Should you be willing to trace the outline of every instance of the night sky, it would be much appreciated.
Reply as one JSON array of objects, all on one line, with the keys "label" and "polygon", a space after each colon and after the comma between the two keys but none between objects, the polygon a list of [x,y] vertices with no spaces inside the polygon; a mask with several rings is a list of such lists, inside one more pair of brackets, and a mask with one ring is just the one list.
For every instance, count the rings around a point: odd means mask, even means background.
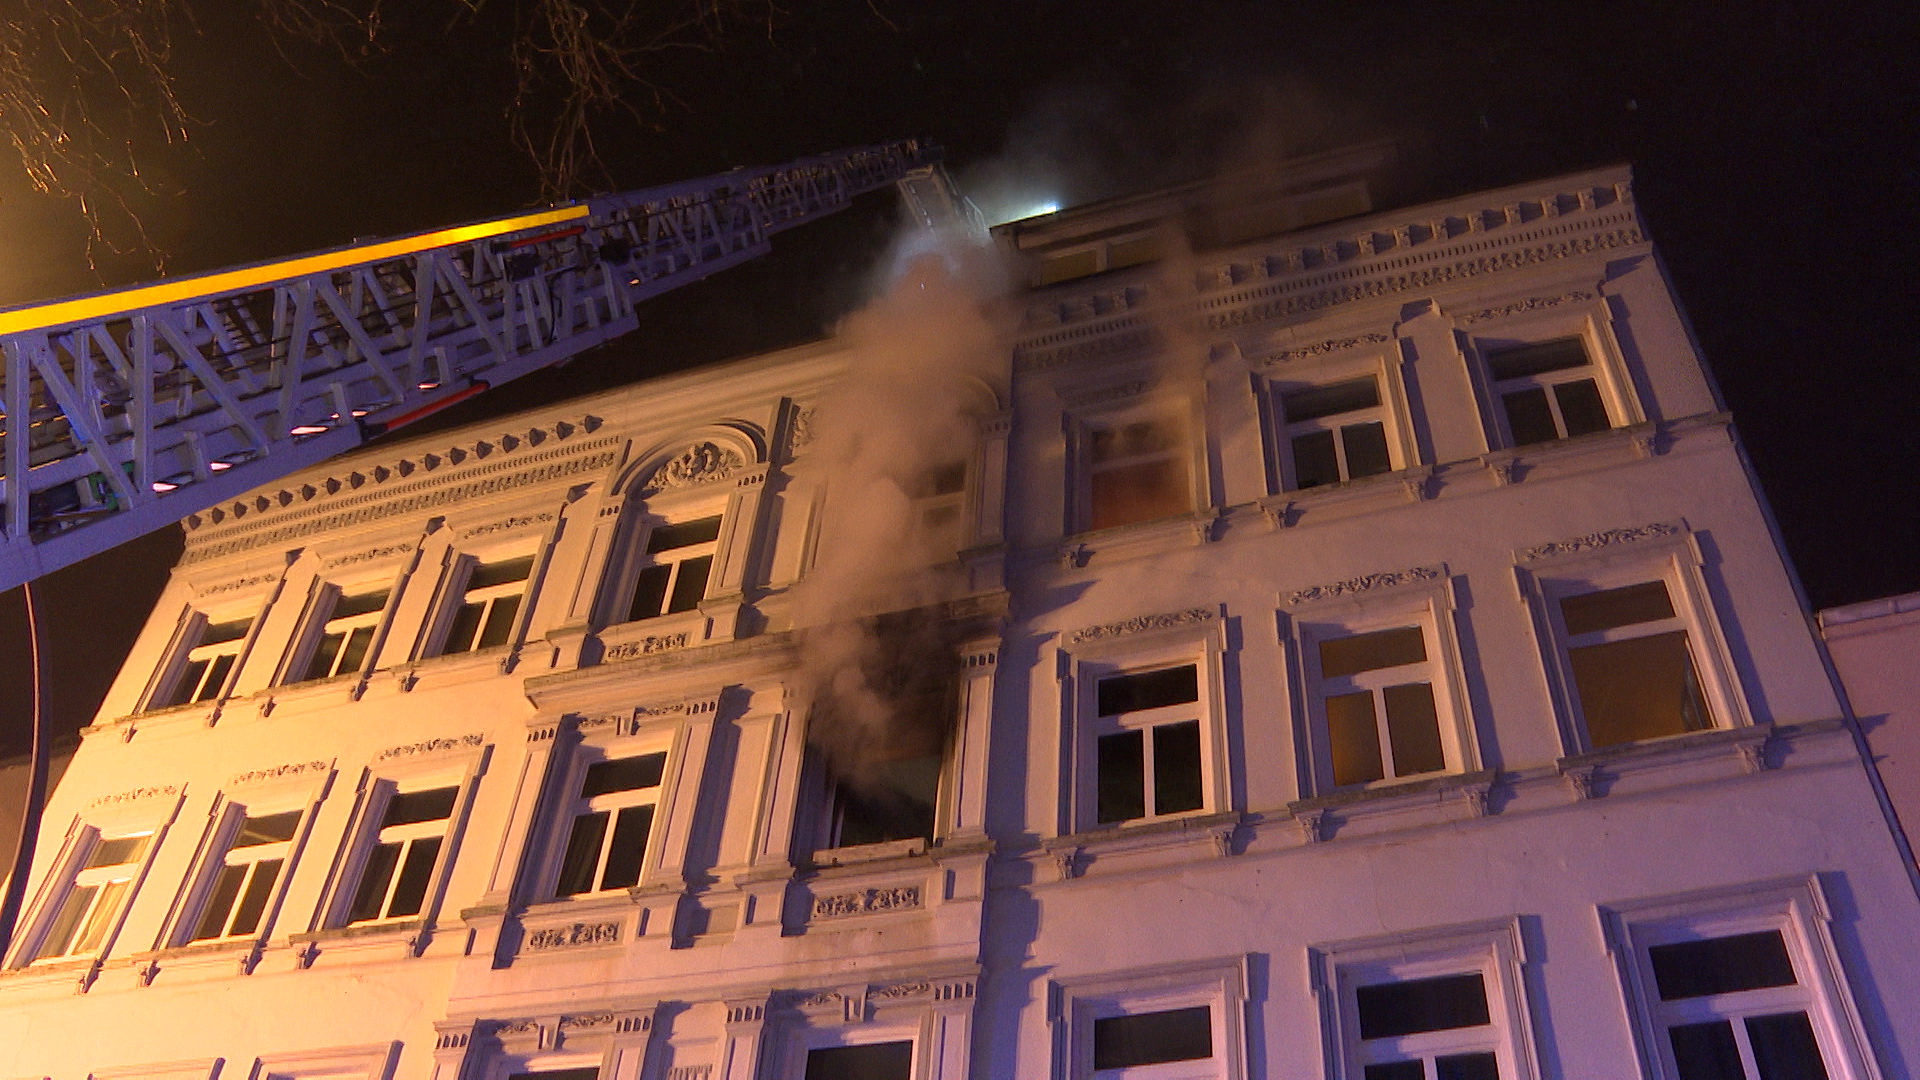
[{"label": "night sky", "polygon": [[[1910,116],[1919,88],[1893,5],[1734,4],[1312,3],[814,0],[700,49],[667,53],[649,73],[668,101],[643,124],[610,120],[600,142],[612,188],[631,188],[910,135],[940,142],[961,185],[990,212],[1048,201],[1070,204],[1194,177],[1256,155],[1393,137],[1402,147],[1401,193],[1424,199],[1624,160],[1636,166],[1636,196],[1760,476],[1814,608],[1920,589],[1920,503],[1911,490],[1920,455],[1911,324],[1920,312],[1920,148]],[[143,203],[146,225],[181,273],[515,211],[539,198],[538,176],[510,142],[504,112],[512,84],[497,26],[444,21],[459,5],[419,0],[389,17],[388,51],[351,66],[323,51],[276,47],[253,21],[209,11],[175,42],[183,95],[196,119],[188,147],[147,157],[146,176],[164,193]],[[891,200],[872,195],[852,212],[780,237],[773,256],[653,302],[643,331],[561,370],[518,381],[448,418],[454,423],[817,336],[859,301],[864,270],[890,229]],[[180,548],[172,530],[53,576],[41,589],[52,727],[68,731],[88,722]],[[95,288],[74,208],[33,193],[14,169],[0,171],[0,306]],[[18,589],[0,600],[0,755],[25,748],[24,630]],[[135,260],[102,263],[107,285],[148,278]]]}]

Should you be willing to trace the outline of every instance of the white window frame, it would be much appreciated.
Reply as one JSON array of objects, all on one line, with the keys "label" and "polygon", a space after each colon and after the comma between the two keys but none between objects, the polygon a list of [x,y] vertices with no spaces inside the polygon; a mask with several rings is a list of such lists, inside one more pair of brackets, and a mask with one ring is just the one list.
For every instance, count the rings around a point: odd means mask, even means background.
[{"label": "white window frame", "polygon": [[[1071,472],[1069,519],[1074,533],[1094,531],[1093,481],[1094,473],[1133,466],[1165,458],[1184,465],[1184,476],[1188,489],[1187,506],[1171,514],[1101,527],[1099,531],[1134,528],[1156,521],[1185,518],[1211,503],[1205,464],[1205,417],[1197,403],[1185,397],[1161,395],[1133,401],[1126,406],[1080,415],[1069,414],[1066,419]],[[1118,461],[1096,464],[1093,460],[1094,433],[1154,419],[1175,421],[1181,426],[1173,448],[1152,454],[1135,455]]]},{"label": "white window frame", "polygon": [[[1612,328],[1612,318],[1603,297],[1586,300],[1561,315],[1501,322],[1471,334],[1469,365],[1485,401],[1489,445],[1523,452],[1536,451],[1566,440],[1564,435],[1551,442],[1516,445],[1506,413],[1504,394],[1536,385],[1545,389],[1558,432],[1566,431],[1552,387],[1556,383],[1593,379],[1612,430],[1637,425],[1647,419]],[[1496,382],[1492,375],[1491,355],[1502,350],[1568,338],[1580,339],[1587,358],[1586,366]]]},{"label": "white window frame", "polygon": [[[1480,765],[1452,620],[1453,610],[1449,595],[1431,594],[1412,604],[1395,604],[1391,610],[1335,615],[1311,611],[1296,618],[1296,638],[1306,687],[1305,703],[1309,718],[1309,745],[1316,794],[1340,789],[1384,787],[1475,771]],[[1444,765],[1439,771],[1400,775],[1386,768],[1392,754],[1384,694],[1385,687],[1424,682],[1431,689]],[[1343,786],[1335,783],[1331,751],[1331,733],[1325,703],[1330,696],[1359,692],[1372,693],[1383,771],[1381,779]],[[1427,656],[1424,661],[1329,678],[1321,673],[1321,643],[1403,627],[1420,631]]]},{"label": "white window frame", "polygon": [[[557,892],[574,821],[585,812],[609,811],[608,827],[603,834],[594,879],[599,882],[620,808],[649,804],[655,808],[639,870],[638,884],[646,884],[657,876],[671,811],[678,739],[672,731],[654,731],[643,735],[604,742],[583,743],[570,755],[561,776],[559,806],[553,817],[552,842],[540,870],[538,894],[545,900],[565,902],[626,893],[626,888],[590,890],[562,897]],[[653,754],[664,754],[660,783],[652,788],[617,792],[585,799],[580,792],[590,766],[599,762],[644,757]]]},{"label": "white window frame", "polygon": [[[930,491],[912,497],[909,548],[928,562],[949,559],[973,543],[971,524],[974,516],[975,455],[971,454],[934,472],[928,479],[936,482],[948,468],[957,468],[960,476],[959,486],[950,492]],[[945,524],[933,524],[931,518],[941,514],[951,514],[951,521]]]},{"label": "white window frame", "polygon": [[385,1043],[261,1056],[254,1060],[247,1080],[390,1080],[397,1064],[402,1044],[400,1039]]},{"label": "white window frame", "polygon": [[[302,791],[296,799],[283,792],[241,800],[222,796],[212,810],[210,828],[166,942],[172,947],[267,940],[314,818],[318,795]],[[198,939],[194,938],[222,871],[233,863],[233,843],[248,817],[266,817],[290,812],[298,815],[289,840],[247,847],[241,864],[255,864],[277,856],[283,862],[268,895],[258,924],[253,931]],[[223,924],[231,927],[231,920],[253,876],[251,869]]]},{"label": "white window frame", "polygon": [[[1414,433],[1414,423],[1398,367],[1385,354],[1335,363],[1310,370],[1271,375],[1264,380],[1266,406],[1274,438],[1273,459],[1275,466],[1276,491],[1314,492],[1356,482],[1346,464],[1346,449],[1340,429],[1351,424],[1378,421],[1383,425],[1389,460],[1388,471],[1359,479],[1363,481],[1390,477],[1419,463],[1420,457]],[[1369,408],[1298,421],[1287,418],[1283,399],[1286,394],[1364,379],[1373,380],[1379,404]],[[1293,450],[1294,437],[1316,431],[1333,431],[1341,481],[1306,489],[1299,486]]]},{"label": "white window frame", "polygon": [[[654,496],[636,516],[621,573],[615,577],[621,586],[608,595],[607,625],[630,625],[697,613],[711,595],[721,572],[723,551],[728,541],[727,511],[730,505],[724,494],[702,492],[696,500],[681,500]],[[708,518],[720,519],[715,539],[649,555],[645,549],[657,529],[693,523]],[[710,558],[707,582],[695,607],[682,612],[667,611],[684,562],[704,556]],[[629,618],[642,572],[651,566],[670,565],[672,569],[662,599],[662,611],[657,615]],[[671,562],[663,563],[657,555],[679,553]]]},{"label": "white window frame", "polygon": [[[361,783],[359,803],[348,828],[345,848],[322,905],[319,926],[331,930],[357,927],[433,925],[460,842],[477,784],[488,756],[484,748],[460,761],[428,760],[410,769],[397,769],[383,773],[366,772]],[[373,851],[386,841],[419,839],[433,833],[426,822],[391,827],[395,832],[383,841],[387,829],[380,824],[394,795],[454,787],[453,806],[440,831],[442,841],[417,914],[351,920],[351,909]],[[381,908],[385,911],[404,868],[404,849],[397,861]]]},{"label": "white window frame", "polygon": [[[1435,1057],[1449,1053],[1492,1052],[1497,1056],[1502,1080],[1535,1080],[1539,1077],[1527,988],[1527,951],[1521,919],[1516,917],[1318,945],[1309,950],[1311,986],[1320,1005],[1327,1080],[1362,1080],[1366,1065]],[[1360,1037],[1355,990],[1363,986],[1473,973],[1482,976],[1490,1022],[1486,1026],[1372,1040],[1372,1047]]]},{"label": "white window frame", "polygon": [[[28,964],[37,965],[102,956],[112,947],[118,929],[138,891],[138,885],[160,839],[158,830],[106,830],[84,825],[83,836],[63,862],[62,884],[48,895],[30,943],[30,951],[22,954]],[[73,926],[72,937],[62,953],[44,954],[57,921],[75,891],[86,887],[94,891],[86,910]],[[131,860],[92,868],[86,864],[105,844],[131,839],[144,840]],[[113,902],[114,907],[103,914],[102,891],[116,883],[122,887]],[[99,936],[92,948],[75,948],[98,918]]]},{"label": "white window frame", "polygon": [[[1686,631],[1688,651],[1710,715],[1709,731],[1750,726],[1753,722],[1702,571],[1705,561],[1695,536],[1683,523],[1658,523],[1637,528],[1655,538],[1603,547],[1589,554],[1578,551],[1528,560],[1524,552],[1516,571],[1522,597],[1532,611],[1534,625],[1567,756],[1659,743],[1658,739],[1596,748],[1588,737],[1568,649],[1610,633],[1624,640],[1680,629]],[[1675,618],[1586,635],[1575,643],[1565,631],[1559,599],[1657,580],[1665,583]],[[1704,733],[1691,732],[1662,737],[1673,738]]]},{"label": "white window frame", "polygon": [[[308,611],[305,630],[295,640],[297,646],[289,651],[288,661],[278,683],[288,686],[319,682],[359,673],[377,664],[383,643],[381,628],[395,606],[396,594],[391,581],[365,580],[346,584],[326,582],[319,583]],[[330,675],[306,677],[324,639],[335,625],[343,634],[340,651],[335,654]],[[331,616],[342,599],[383,592],[387,594],[382,606],[376,610],[335,619]],[[370,628],[371,636],[360,666],[350,671],[339,669],[338,665],[354,630]]]},{"label": "white window frame", "polygon": [[[226,613],[218,617],[190,608],[183,626],[147,699],[146,709],[174,708],[219,701],[233,685],[239,673],[241,661],[260,615],[259,611]],[[185,700],[175,705],[162,705],[162,701],[178,694],[189,667],[203,659],[209,662],[198,684]],[[242,621],[247,624],[238,637],[226,641],[210,644],[202,643],[207,631],[213,627]],[[233,661],[216,686],[205,677],[222,656],[231,656]]]},{"label": "white window frame", "polygon": [[[1880,1080],[1882,1072],[1845,975],[1831,932],[1831,909],[1818,873],[1598,906],[1600,927],[1629,1011],[1643,1080],[1671,1080],[1674,1076],[1666,1028],[1668,1022],[1745,1016],[1800,1009],[1807,1013],[1831,1080]],[[1798,983],[1795,987],[1750,991],[1688,1002],[1702,1015],[1691,1018],[1659,1000],[1647,949],[1656,944],[1776,930],[1784,940]]]},{"label": "white window frame", "polygon": [[[467,655],[489,649],[510,648],[518,643],[518,628],[526,623],[533,600],[533,581],[540,568],[539,552],[512,550],[460,555],[448,577],[449,582],[458,582],[458,586],[446,589],[442,609],[436,618],[428,656],[446,656]],[[519,596],[519,605],[509,627],[507,640],[497,645],[481,647],[478,643],[496,603],[507,596]],[[516,581],[473,589],[468,584],[475,572],[483,568],[522,559],[530,559],[527,576]],[[474,629],[473,644],[455,651],[448,651],[448,638],[459,613],[467,604],[476,602],[483,604],[481,617]]]},{"label": "white window frame", "polygon": [[[1142,967],[1126,971],[1049,981],[1049,1024],[1052,1030],[1054,1080],[1246,1080],[1245,1018],[1248,978],[1244,955]],[[1095,1071],[1094,1067],[1094,1024],[1099,1019],[1176,1010],[1204,1005],[1211,1011],[1213,1053],[1210,1058]]]},{"label": "white window frame", "polygon": [[808,1058],[813,1051],[903,1042],[912,1045],[912,1060],[907,1074],[910,1080],[938,1077],[937,1064],[929,1060],[927,1023],[899,1021],[866,1023],[845,1027],[808,1027],[800,1030],[798,1037],[791,1040],[785,1059],[772,1073],[783,1080],[804,1080]]},{"label": "white window frame", "polygon": [[[131,799],[75,817],[69,825],[64,844],[52,860],[19,924],[7,966],[18,969],[91,961],[97,972],[100,961],[112,952],[159,849],[185,798],[177,787],[130,791]],[[85,865],[101,842],[139,835],[150,837],[137,862],[114,864],[113,869],[132,865],[129,883],[95,950],[44,957],[38,955],[72,888],[89,872]],[[94,876],[107,878],[109,868],[102,867]],[[91,985],[91,976],[82,979],[82,992]]]}]

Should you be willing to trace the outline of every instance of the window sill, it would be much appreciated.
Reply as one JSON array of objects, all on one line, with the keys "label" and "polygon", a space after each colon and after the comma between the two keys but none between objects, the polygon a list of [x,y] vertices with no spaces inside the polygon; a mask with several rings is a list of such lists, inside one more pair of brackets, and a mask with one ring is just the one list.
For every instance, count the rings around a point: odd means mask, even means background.
[{"label": "window sill", "polygon": [[929,847],[928,841],[922,838],[909,839],[848,846],[815,852],[810,861],[810,868],[817,869],[859,865],[925,855]]},{"label": "window sill", "polygon": [[1487,786],[1493,782],[1496,775],[1492,769],[1466,773],[1443,773],[1380,781],[1338,789],[1289,803],[1288,810],[1296,815],[1308,812],[1416,797],[1433,792]]},{"label": "window sill", "polygon": [[1244,817],[1238,811],[1216,812],[1198,811],[1187,815],[1117,824],[1062,835],[1042,841],[1042,848],[1058,865],[1062,878],[1079,877],[1089,867],[1103,859],[1139,855],[1203,844],[1207,856],[1223,856],[1235,853],[1237,839]]},{"label": "window sill", "polygon": [[1285,490],[1258,501],[1258,505],[1271,524],[1279,528],[1291,527],[1307,516],[1341,518],[1423,501],[1432,497],[1436,468],[1431,465],[1419,465],[1410,468],[1311,488]]},{"label": "window sill", "polygon": [[8,969],[0,973],[0,996],[11,994],[15,992],[30,993],[58,988],[60,993],[86,993],[94,983],[104,965],[104,958],[96,956],[62,957],[34,961],[24,966]]},{"label": "window sill", "polygon": [[1217,538],[1221,513],[1213,507],[1193,512],[1098,530],[1080,532],[1065,537],[1058,550],[1058,558],[1065,569],[1084,568],[1097,559],[1101,563],[1162,553],[1201,545]]}]

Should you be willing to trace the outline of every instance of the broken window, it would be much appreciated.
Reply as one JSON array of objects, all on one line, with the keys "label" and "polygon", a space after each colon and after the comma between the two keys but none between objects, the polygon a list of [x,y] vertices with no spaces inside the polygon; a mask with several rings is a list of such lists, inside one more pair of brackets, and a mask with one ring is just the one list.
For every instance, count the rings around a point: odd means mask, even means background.
[{"label": "broken window", "polygon": [[221,622],[202,622],[193,636],[194,642],[188,650],[184,664],[164,693],[156,695],[152,707],[159,708],[206,701],[218,697],[227,685],[252,622],[251,617]]},{"label": "broken window", "polygon": [[1581,337],[1568,337],[1488,351],[1487,363],[1494,394],[1500,404],[1510,446],[1526,446],[1606,430],[1612,426],[1603,397],[1599,375]]},{"label": "broken window", "polygon": [[705,596],[716,552],[722,517],[715,515],[683,522],[657,524],[648,531],[639,568],[626,614],[626,621],[638,621],[695,609]]},{"label": "broken window", "polygon": [[421,913],[447,833],[459,788],[450,786],[417,791],[391,793],[382,809],[377,831],[363,860],[346,921],[352,923],[415,916]]},{"label": "broken window", "polygon": [[444,656],[508,644],[517,615],[522,606],[534,558],[530,555],[473,565],[468,572],[461,601],[450,620],[441,651]]},{"label": "broken window", "polygon": [[1414,625],[1320,639],[1317,644],[1318,696],[1325,729],[1333,785],[1345,786],[1443,771],[1448,767],[1434,688],[1436,678],[1425,628]]},{"label": "broken window", "polygon": [[316,680],[359,671],[364,664],[389,597],[388,589],[357,593],[335,592],[326,618],[296,681]]},{"label": "broken window", "polygon": [[133,881],[154,837],[145,833],[111,838],[92,837],[90,846],[71,882],[61,890],[45,931],[28,959],[37,960],[97,954],[105,946],[132,891]]},{"label": "broken window", "polygon": [[1191,512],[1193,505],[1190,458],[1185,425],[1173,416],[1131,419],[1088,429],[1086,441],[1088,469],[1088,528],[1098,530]]},{"label": "broken window", "polygon": [[1713,723],[1691,653],[1685,621],[1676,614],[1666,582],[1658,580],[1561,597],[1558,606],[1580,714],[1590,747],[1596,748],[1708,729]]},{"label": "broken window", "polygon": [[277,883],[290,856],[293,837],[302,815],[297,809],[283,812],[245,817],[235,830],[209,886],[189,940],[196,941],[257,933]]},{"label": "broken window", "polygon": [[592,762],[584,771],[574,803],[572,822],[555,889],[557,897],[637,886],[656,817],[667,754],[657,752]]},{"label": "broken window", "polygon": [[1279,400],[1286,433],[1288,483],[1292,489],[1307,489],[1391,472],[1394,465],[1389,447],[1388,412],[1382,402],[1377,378],[1372,375],[1333,383],[1283,390]]},{"label": "broken window", "polygon": [[1094,727],[1094,820],[1101,825],[1189,812],[1205,808],[1205,792],[1197,665],[1187,665],[1099,678],[1096,687],[1096,719]]}]

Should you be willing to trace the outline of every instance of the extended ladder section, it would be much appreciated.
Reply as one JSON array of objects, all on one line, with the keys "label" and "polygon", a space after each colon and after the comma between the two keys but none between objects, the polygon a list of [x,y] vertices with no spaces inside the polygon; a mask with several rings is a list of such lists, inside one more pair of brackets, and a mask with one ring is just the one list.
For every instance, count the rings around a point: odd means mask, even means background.
[{"label": "extended ladder section", "polygon": [[911,140],[590,200],[533,213],[0,312],[0,346],[5,360],[0,437],[0,590],[8,589],[357,446],[365,439],[636,329],[638,302],[763,254],[773,233],[837,211],[860,193],[928,175],[938,152]]}]

